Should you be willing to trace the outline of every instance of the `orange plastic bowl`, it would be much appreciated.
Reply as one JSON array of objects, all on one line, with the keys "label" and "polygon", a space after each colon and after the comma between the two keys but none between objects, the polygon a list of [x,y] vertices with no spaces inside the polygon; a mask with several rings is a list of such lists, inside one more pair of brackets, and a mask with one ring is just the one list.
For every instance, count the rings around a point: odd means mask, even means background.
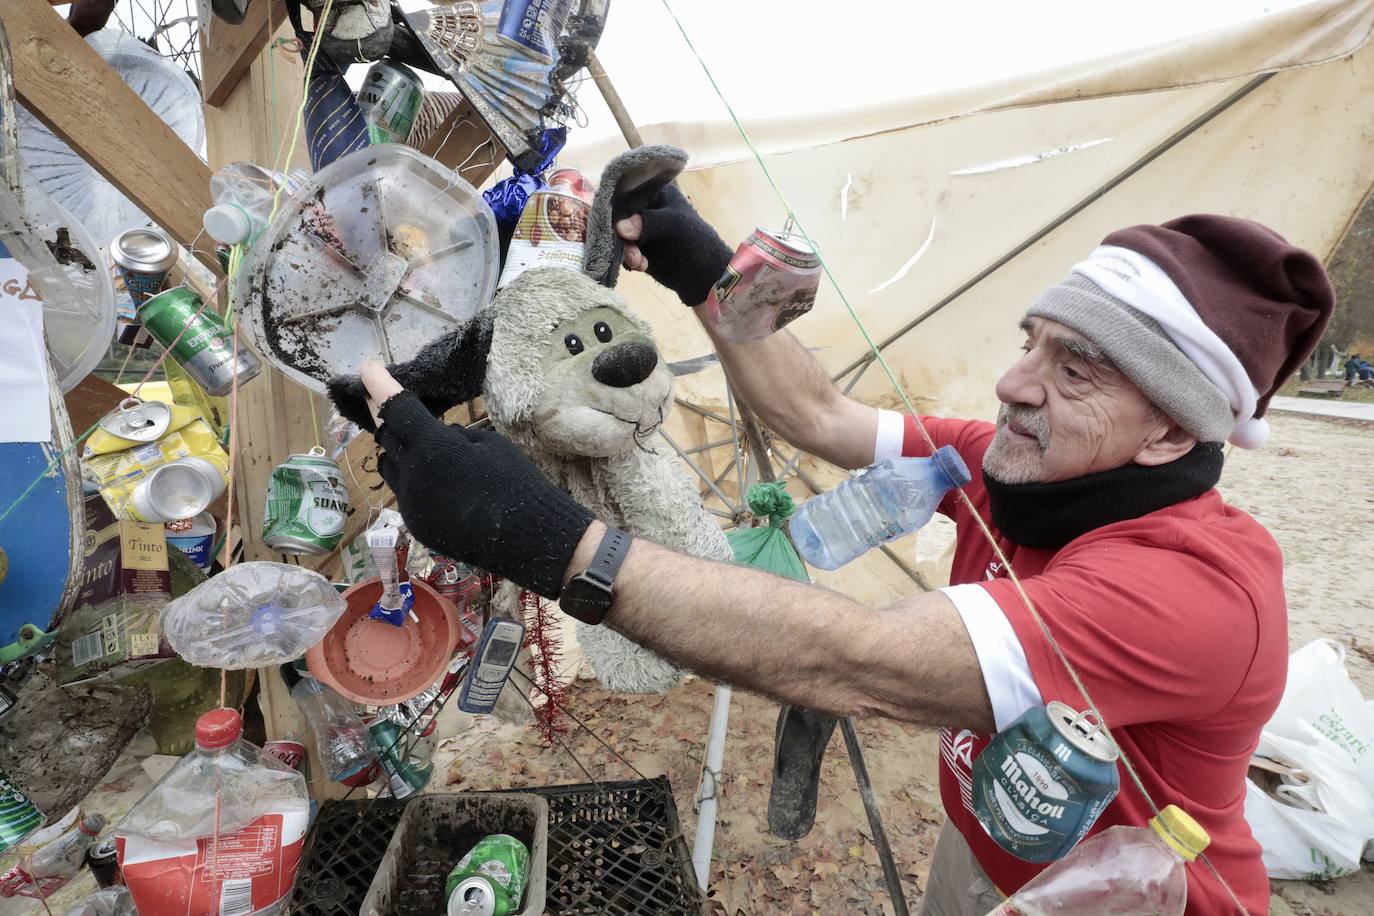
[{"label": "orange plastic bowl", "polygon": [[381,579],[370,579],[352,586],[342,594],[348,608],[320,642],[307,651],[307,662],[311,675],[355,702],[376,706],[392,705],[415,697],[443,677],[460,640],[462,628],[455,606],[423,581],[411,581],[414,597],[413,611],[419,623],[407,617],[402,627],[368,617],[382,593]]}]

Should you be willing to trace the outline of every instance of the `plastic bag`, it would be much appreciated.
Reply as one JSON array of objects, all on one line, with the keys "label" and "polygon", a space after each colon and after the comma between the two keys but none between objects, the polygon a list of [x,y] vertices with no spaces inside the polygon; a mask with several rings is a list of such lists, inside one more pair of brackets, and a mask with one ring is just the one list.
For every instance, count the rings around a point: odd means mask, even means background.
[{"label": "plastic bag", "polygon": [[83,899],[66,911],[65,916],[138,916],[133,901],[126,886],[116,885],[99,890]]},{"label": "plastic bag", "polygon": [[806,569],[783,529],[783,524],[795,511],[795,505],[782,482],[757,483],[747,492],[747,502],[752,513],[757,517],[766,517],[770,523],[766,526],[751,528],[739,528],[726,533],[738,563],[804,582],[810,581]]},{"label": "plastic bag", "polygon": [[1267,760],[1262,768],[1278,772],[1277,783],[1270,792],[1248,780],[1245,813],[1256,840],[1260,843],[1267,872],[1272,878],[1316,880],[1338,877],[1358,870],[1365,850],[1374,838],[1374,793],[1370,787],[1374,766],[1374,715],[1345,672],[1343,646],[1331,640],[1317,640],[1291,655],[1287,683],[1280,705],[1262,733],[1256,755]]},{"label": "plastic bag", "polygon": [[271,562],[249,562],[234,566],[167,604],[162,615],[163,633],[174,650],[187,661],[197,666],[238,669],[277,665],[297,659],[319,642],[344,612],[347,603],[322,575],[304,568]]}]

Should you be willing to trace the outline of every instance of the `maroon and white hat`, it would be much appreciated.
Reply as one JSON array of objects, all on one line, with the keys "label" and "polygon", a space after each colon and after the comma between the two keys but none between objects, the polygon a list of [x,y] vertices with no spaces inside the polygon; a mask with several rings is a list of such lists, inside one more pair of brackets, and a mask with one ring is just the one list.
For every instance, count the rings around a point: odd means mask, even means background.
[{"label": "maroon and white hat", "polygon": [[1158,225],[1138,225],[1111,233],[1087,259],[1075,265],[1067,279],[1042,293],[1026,312],[1065,324],[1094,342],[1154,404],[1201,441],[1228,441],[1242,448],[1258,448],[1270,433],[1263,415],[1274,392],[1317,348],[1334,306],[1334,292],[1320,261],[1309,252],[1287,242],[1278,233],[1248,219],[1198,213]]}]

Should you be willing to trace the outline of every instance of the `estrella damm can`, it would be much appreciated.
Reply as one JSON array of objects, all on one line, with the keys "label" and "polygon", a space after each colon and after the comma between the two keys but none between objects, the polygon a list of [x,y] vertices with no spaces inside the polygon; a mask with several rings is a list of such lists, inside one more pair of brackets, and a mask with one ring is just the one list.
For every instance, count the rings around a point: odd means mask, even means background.
[{"label": "estrella damm can", "polygon": [[518,838],[505,834],[494,834],[482,838],[455,866],[448,876],[445,887],[448,916],[508,916],[518,911],[530,876],[530,852]]},{"label": "estrella damm can", "polygon": [[1079,713],[1063,703],[1054,700],[1047,705],[1032,708],[996,736],[972,763],[973,812],[993,840],[1008,853],[1029,862],[1049,862],[1062,857],[1086,835],[1101,813],[1119,792],[1118,751],[1091,712]]}]

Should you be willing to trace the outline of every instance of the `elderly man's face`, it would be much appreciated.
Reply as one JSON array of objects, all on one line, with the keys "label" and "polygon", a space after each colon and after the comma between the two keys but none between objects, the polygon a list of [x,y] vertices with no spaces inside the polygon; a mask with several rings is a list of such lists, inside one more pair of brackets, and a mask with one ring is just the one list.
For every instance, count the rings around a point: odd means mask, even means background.
[{"label": "elderly man's face", "polygon": [[[1022,357],[1000,377],[995,390],[1003,406],[999,411],[997,433],[983,460],[984,471],[1003,483],[1055,482],[1115,468],[1133,461],[1170,430],[1170,420],[1152,407],[1147,398],[1085,337],[1057,322],[1032,316],[1021,323],[1026,336]],[[1160,462],[1148,457],[1140,463],[1153,464]]]}]

